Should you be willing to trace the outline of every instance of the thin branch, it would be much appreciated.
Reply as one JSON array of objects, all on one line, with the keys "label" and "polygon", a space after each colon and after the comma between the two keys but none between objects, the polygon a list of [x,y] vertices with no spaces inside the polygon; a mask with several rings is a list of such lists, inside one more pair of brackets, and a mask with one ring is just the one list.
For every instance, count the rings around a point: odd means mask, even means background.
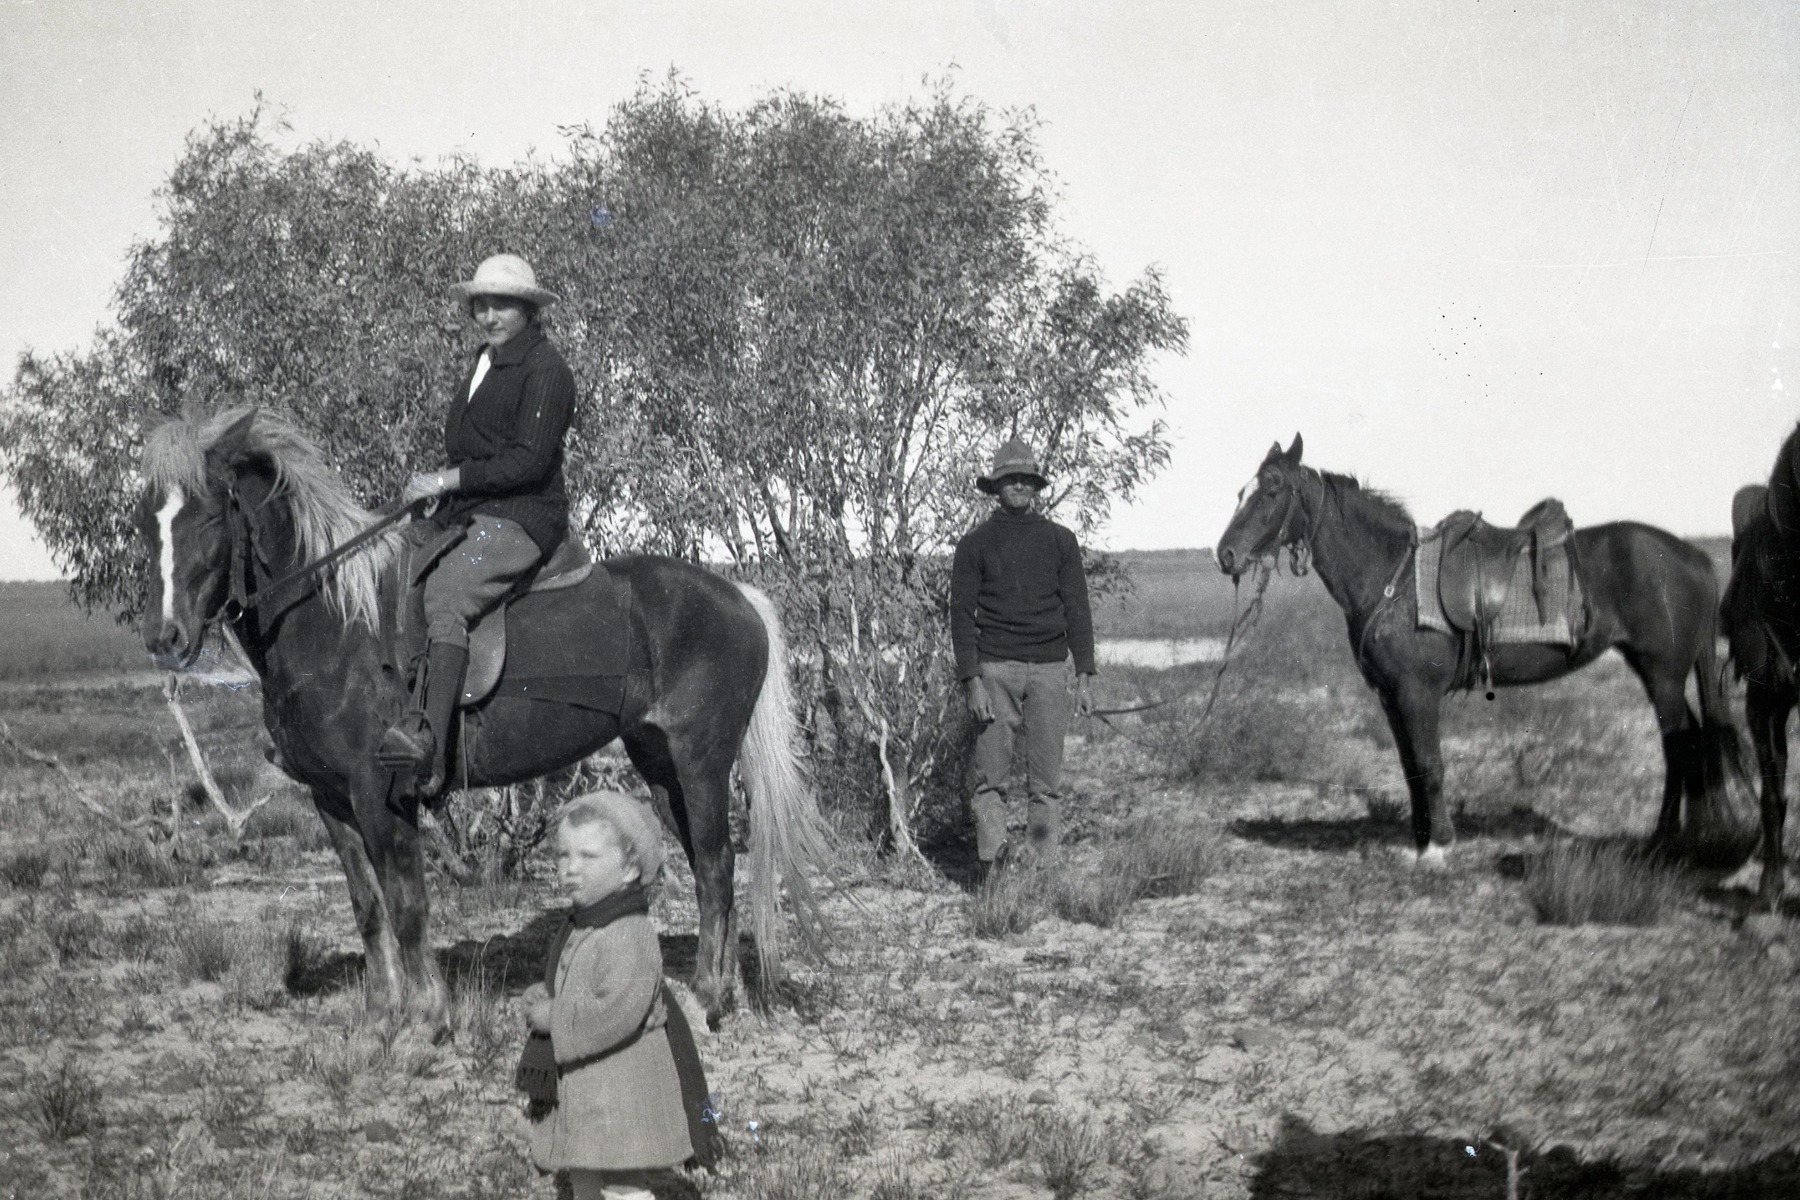
[{"label": "thin branch", "polygon": [[274,792],[266,792],[255,799],[243,810],[234,809],[226,799],[202,754],[196,738],[179,700],[180,680],[172,671],[165,681],[164,692],[165,699],[178,724],[187,750],[207,797],[226,820],[233,843],[241,841],[245,825],[254,812],[273,798]]},{"label": "thin branch", "polygon": [[21,743],[4,720],[0,720],[0,740],[21,756],[29,760],[56,770],[74,799],[95,816],[110,824],[123,829],[133,829],[132,825],[109,811],[82,788],[58,756],[38,751]]}]

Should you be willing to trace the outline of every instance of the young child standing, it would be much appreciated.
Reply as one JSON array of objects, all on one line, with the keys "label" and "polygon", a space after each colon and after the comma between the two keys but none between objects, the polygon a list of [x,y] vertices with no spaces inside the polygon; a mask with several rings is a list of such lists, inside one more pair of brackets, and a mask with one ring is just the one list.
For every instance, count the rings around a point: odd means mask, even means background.
[{"label": "young child standing", "polygon": [[547,957],[545,981],[526,991],[528,1039],[516,1082],[531,1097],[531,1158],[542,1171],[568,1170],[576,1200],[653,1200],[644,1184],[691,1159],[710,1166],[713,1158],[705,1079],[686,1019],[663,982],[660,946],[648,916],[650,892],[664,865],[659,823],[647,804],[622,793],[600,792],[577,797],[559,813],[556,834],[559,883],[572,904]]}]

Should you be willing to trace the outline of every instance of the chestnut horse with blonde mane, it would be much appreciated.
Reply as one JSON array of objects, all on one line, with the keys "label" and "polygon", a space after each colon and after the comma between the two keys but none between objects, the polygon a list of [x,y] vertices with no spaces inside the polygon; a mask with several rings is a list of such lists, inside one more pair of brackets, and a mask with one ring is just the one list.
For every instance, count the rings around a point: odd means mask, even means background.
[{"label": "chestnut horse with blonde mane", "polygon": [[[448,1012],[445,988],[431,946],[418,805],[433,800],[412,795],[375,761],[381,733],[406,700],[404,682],[384,666],[381,587],[396,563],[401,534],[384,535],[263,606],[229,604],[316,560],[374,523],[307,437],[269,411],[237,407],[203,421],[173,421],[151,432],[144,451],[139,524],[152,564],[143,624],[146,646],[161,666],[182,670],[198,657],[208,624],[221,619],[231,627],[261,679],[265,722],[287,772],[307,785],[344,868],[365,952],[365,988],[376,1007],[400,1007],[441,1028]],[[625,585],[634,657],[618,712],[498,695],[469,714],[480,734],[464,743],[467,787],[517,783],[574,764],[618,737],[648,784],[693,866],[700,916],[695,988],[713,1022],[730,1006],[737,976],[729,777],[735,762],[749,800],[753,925],[766,979],[778,954],[777,890],[784,883],[810,933],[821,927],[806,872],[826,859],[824,826],[797,760],[782,629],[766,595],[694,565],[659,556],[629,556],[599,564]],[[533,597],[533,604],[580,604],[585,590],[574,588]],[[531,639],[529,625],[508,636]]]}]

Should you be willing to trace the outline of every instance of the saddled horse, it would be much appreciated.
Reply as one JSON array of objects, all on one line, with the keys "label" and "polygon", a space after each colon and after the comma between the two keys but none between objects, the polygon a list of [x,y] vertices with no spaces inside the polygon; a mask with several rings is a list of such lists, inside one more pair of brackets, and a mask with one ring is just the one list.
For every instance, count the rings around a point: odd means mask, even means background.
[{"label": "saddled horse", "polygon": [[[1350,642],[1363,678],[1376,690],[1395,739],[1410,792],[1414,841],[1422,862],[1441,862],[1456,833],[1445,799],[1439,721],[1444,694],[1469,682],[1469,665],[1453,634],[1418,627],[1414,521],[1399,503],[1346,477],[1305,467],[1298,434],[1287,451],[1274,444],[1244,493],[1215,553],[1221,569],[1235,577],[1285,546],[1306,546],[1321,581],[1345,614]],[[1741,856],[1746,848],[1727,815],[1726,772],[1738,750],[1716,664],[1717,583],[1706,553],[1663,530],[1631,521],[1577,529],[1573,535],[1588,607],[1585,629],[1574,647],[1503,643],[1486,648],[1493,686],[1513,686],[1548,681],[1591,663],[1608,649],[1617,649],[1642,682],[1655,709],[1667,770],[1653,846],[1711,858]],[[1691,674],[1698,684],[1699,714],[1686,701],[1685,686]],[[1683,796],[1689,800],[1686,834],[1680,821]]]},{"label": "saddled horse", "polygon": [[[403,539],[386,535],[266,604],[231,603],[288,576],[374,523],[304,434],[266,410],[237,408],[204,420],[169,422],[146,439],[139,521],[152,563],[143,626],[146,646],[162,666],[179,670],[196,660],[209,621],[228,621],[261,678],[265,721],[285,771],[306,784],[343,865],[366,954],[365,986],[371,1001],[443,1025],[448,998],[430,946],[428,903],[418,817],[420,799],[375,761],[380,735],[405,702],[405,682],[384,666],[384,603]],[[673,558],[630,556],[600,564],[630,601],[624,610],[634,655],[614,714],[579,705],[497,696],[467,715],[452,774],[467,787],[497,786],[533,778],[573,764],[617,738],[649,785],[693,866],[700,917],[695,989],[712,1021],[731,1005],[737,976],[729,774],[736,761],[749,799],[753,929],[765,971],[774,969],[779,940],[778,891],[784,881],[806,929],[816,929],[819,913],[805,873],[825,860],[824,826],[796,756],[783,636],[772,604],[762,592]],[[580,604],[589,592],[578,588],[531,597],[535,604]],[[562,612],[542,639],[582,628],[583,613]],[[532,639],[530,626],[508,636]]]},{"label": "saddled horse", "polygon": [[1732,572],[1719,610],[1734,667],[1745,682],[1745,714],[1760,773],[1761,845],[1760,896],[1772,905],[1780,901],[1785,885],[1784,829],[1786,812],[1785,781],[1788,765],[1787,722],[1800,697],[1795,665],[1800,662],[1800,432],[1799,428],[1784,441],[1768,485],[1742,489],[1733,502]]}]

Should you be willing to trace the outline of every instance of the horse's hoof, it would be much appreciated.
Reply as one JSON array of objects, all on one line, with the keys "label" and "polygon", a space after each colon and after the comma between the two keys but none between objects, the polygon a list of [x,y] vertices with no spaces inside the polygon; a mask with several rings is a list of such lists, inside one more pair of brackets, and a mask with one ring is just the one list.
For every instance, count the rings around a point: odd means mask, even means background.
[{"label": "horse's hoof", "polygon": [[1448,848],[1438,844],[1433,844],[1418,852],[1415,862],[1416,867],[1424,870],[1437,871],[1447,870],[1449,865]]},{"label": "horse's hoof", "polygon": [[1752,859],[1747,861],[1734,872],[1719,882],[1719,888],[1724,891],[1756,892],[1760,889],[1766,891],[1770,880],[1760,861]]}]

